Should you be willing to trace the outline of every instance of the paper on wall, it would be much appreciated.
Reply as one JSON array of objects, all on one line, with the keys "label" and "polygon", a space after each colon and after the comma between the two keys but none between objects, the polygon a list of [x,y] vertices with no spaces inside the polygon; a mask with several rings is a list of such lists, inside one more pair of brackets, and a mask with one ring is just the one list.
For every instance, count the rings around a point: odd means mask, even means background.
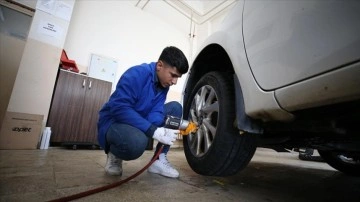
[{"label": "paper on wall", "polygon": [[65,2],[66,1],[50,0],[38,0],[38,2],[36,8],[47,13],[55,16],[59,18],[63,19],[67,21],[70,21],[72,13],[73,7],[72,5]]},{"label": "paper on wall", "polygon": [[63,35],[63,31],[61,27],[61,26],[58,25],[54,23],[47,21],[41,20],[38,27],[38,32],[45,35],[53,37],[60,39],[61,39],[62,33]]},{"label": "paper on wall", "polygon": [[54,0],[38,0],[36,7],[39,10],[41,10],[45,12],[50,14],[54,14],[55,12],[55,7],[56,1]]}]

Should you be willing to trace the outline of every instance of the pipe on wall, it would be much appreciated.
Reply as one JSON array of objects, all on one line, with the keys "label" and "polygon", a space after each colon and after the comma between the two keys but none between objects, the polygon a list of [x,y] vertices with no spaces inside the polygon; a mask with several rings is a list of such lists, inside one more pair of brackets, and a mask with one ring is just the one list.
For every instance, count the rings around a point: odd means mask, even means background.
[{"label": "pipe on wall", "polygon": [[141,9],[143,10],[147,4],[148,4],[150,0],[147,0],[146,2]]}]

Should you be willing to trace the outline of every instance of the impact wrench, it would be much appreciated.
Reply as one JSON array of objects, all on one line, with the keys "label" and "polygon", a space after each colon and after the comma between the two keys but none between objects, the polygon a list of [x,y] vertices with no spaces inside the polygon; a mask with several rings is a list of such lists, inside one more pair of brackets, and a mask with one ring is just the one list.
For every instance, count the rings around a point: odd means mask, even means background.
[{"label": "impact wrench", "polygon": [[[62,202],[75,200],[83,197],[87,196],[107,190],[121,185],[133,179],[139,175],[147,169],[154,162],[155,162],[161,153],[163,149],[164,145],[162,145],[156,154],[146,166],[134,174],[123,180],[116,182],[100,187],[86,191],[76,194],[60,198],[49,201],[50,202]],[[188,134],[196,132],[197,128],[197,125],[193,122],[185,120],[182,119],[177,117],[171,116],[167,116],[165,120],[165,125],[164,127],[172,129],[179,129],[181,135],[188,135]]]}]

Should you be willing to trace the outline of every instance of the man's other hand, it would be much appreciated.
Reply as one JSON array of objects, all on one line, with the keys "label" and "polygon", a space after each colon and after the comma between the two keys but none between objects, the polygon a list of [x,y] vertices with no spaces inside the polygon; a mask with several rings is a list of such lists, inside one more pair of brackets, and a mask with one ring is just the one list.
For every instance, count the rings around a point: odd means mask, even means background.
[{"label": "man's other hand", "polygon": [[153,138],[154,139],[164,144],[169,145],[173,145],[173,143],[176,139],[177,135],[179,132],[179,130],[175,130],[162,127],[158,128],[157,128],[154,133]]}]

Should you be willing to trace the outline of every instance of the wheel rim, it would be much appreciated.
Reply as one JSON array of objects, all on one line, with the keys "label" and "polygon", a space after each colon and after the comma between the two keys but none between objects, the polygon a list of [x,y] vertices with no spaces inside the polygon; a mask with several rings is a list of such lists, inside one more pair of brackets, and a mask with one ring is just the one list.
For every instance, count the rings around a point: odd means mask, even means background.
[{"label": "wheel rim", "polygon": [[190,150],[195,157],[200,157],[206,154],[209,150],[214,140],[216,134],[218,123],[219,106],[218,101],[218,97],[215,90],[209,85],[205,85],[198,90],[193,99],[190,109],[189,118],[193,121],[198,124],[198,128],[197,132],[189,135],[188,138]]}]

